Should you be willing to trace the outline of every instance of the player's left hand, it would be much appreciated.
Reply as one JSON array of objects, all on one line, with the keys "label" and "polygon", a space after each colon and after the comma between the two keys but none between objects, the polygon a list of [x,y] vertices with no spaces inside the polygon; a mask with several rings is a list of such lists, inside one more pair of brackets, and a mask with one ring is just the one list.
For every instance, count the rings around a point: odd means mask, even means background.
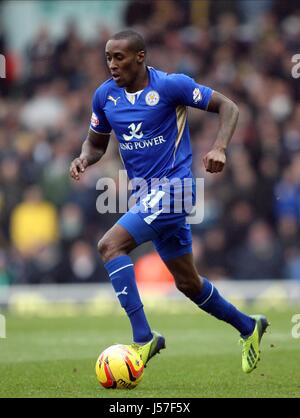
[{"label": "player's left hand", "polygon": [[226,162],[226,157],[225,150],[221,148],[215,148],[206,154],[206,155],[203,159],[204,165],[206,169],[207,172],[213,173],[217,173],[222,171]]}]

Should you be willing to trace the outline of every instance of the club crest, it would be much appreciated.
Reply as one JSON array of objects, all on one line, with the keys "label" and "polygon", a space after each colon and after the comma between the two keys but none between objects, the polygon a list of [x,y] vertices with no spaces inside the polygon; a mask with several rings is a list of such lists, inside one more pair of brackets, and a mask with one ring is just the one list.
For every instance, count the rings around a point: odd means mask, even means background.
[{"label": "club crest", "polygon": [[153,106],[157,105],[160,99],[159,93],[157,91],[151,90],[153,91],[148,92],[146,96],[145,100],[148,106]]}]

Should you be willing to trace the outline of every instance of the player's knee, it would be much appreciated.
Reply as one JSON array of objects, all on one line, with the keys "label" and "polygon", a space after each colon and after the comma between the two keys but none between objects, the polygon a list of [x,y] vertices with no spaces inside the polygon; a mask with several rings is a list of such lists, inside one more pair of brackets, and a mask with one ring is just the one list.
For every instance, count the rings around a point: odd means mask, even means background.
[{"label": "player's knee", "polygon": [[115,242],[106,238],[102,238],[98,243],[98,251],[102,259],[105,263],[109,261],[119,255],[118,246]]},{"label": "player's knee", "polygon": [[107,252],[108,247],[106,241],[102,239],[98,242],[97,247],[97,249],[102,259],[104,258]]}]

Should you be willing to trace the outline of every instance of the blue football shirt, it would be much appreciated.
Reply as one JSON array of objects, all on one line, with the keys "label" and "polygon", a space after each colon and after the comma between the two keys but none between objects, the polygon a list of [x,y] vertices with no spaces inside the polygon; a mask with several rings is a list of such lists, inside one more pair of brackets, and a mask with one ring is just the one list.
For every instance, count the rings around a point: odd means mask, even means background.
[{"label": "blue football shirt", "polygon": [[93,97],[92,109],[93,111],[90,128],[97,133],[110,133],[113,129],[119,143],[120,154],[127,172],[129,179],[142,178],[148,182],[154,178],[160,179],[165,177],[169,179],[178,178],[182,179],[192,177],[191,169],[192,159],[189,130],[187,120],[187,107],[189,106],[203,110],[207,109],[213,90],[208,87],[198,84],[191,78],[182,74],[169,74],[147,66],[149,78],[148,86],[142,92],[133,105],[126,96],[124,88],[120,88],[113,79],[109,79],[97,88]]}]

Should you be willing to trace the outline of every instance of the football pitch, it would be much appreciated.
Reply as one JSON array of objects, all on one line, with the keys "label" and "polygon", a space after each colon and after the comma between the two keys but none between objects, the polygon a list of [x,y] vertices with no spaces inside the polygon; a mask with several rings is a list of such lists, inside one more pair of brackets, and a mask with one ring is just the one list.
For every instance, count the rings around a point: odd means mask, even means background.
[{"label": "football pitch", "polygon": [[300,397],[300,338],[293,338],[291,332],[293,325],[291,321],[292,316],[300,312],[300,308],[264,311],[272,324],[262,341],[262,356],[257,369],[248,376],[241,371],[241,349],[238,343],[238,333],[228,325],[220,322],[209,316],[195,311],[180,313],[150,313],[149,317],[152,327],[165,335],[167,348],[149,362],[144,374],[143,381],[134,390],[114,390],[101,388],[96,379],[94,369],[96,358],[103,349],[114,343],[129,343],[131,335],[130,327],[124,315],[110,315],[93,316],[85,314],[75,314],[69,317],[33,317],[8,315],[6,319],[7,331],[7,339],[0,339],[0,397],[73,397],[122,398],[192,398],[215,397]]}]

